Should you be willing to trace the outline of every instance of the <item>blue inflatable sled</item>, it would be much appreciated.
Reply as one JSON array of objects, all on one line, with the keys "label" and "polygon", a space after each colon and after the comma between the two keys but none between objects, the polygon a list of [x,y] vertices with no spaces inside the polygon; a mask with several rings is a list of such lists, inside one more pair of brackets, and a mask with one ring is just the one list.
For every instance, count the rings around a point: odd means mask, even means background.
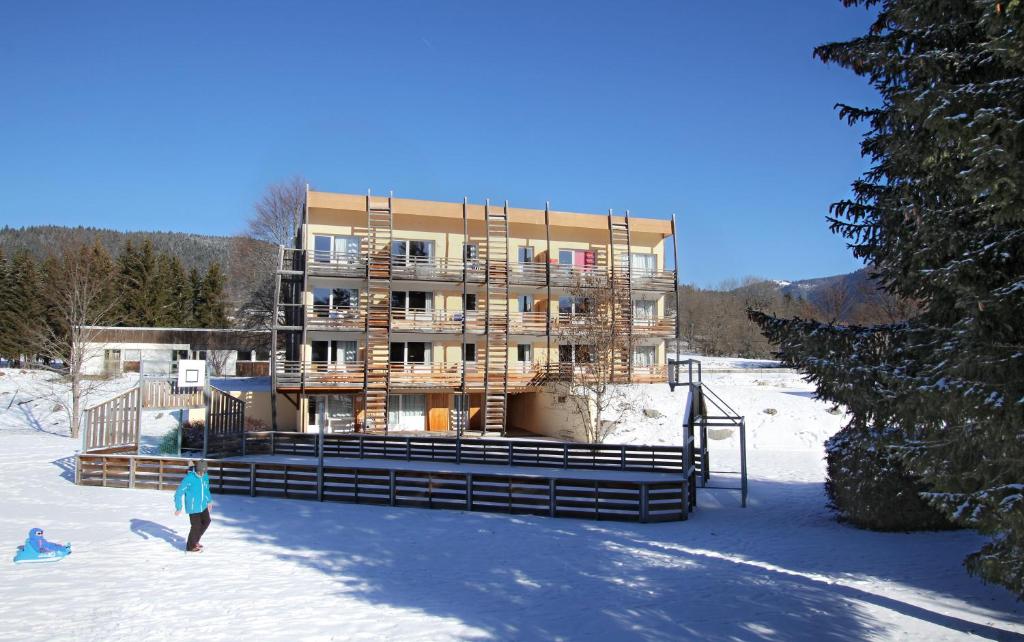
[{"label": "blue inflatable sled", "polygon": [[47,541],[43,536],[43,530],[38,528],[31,529],[24,545],[19,546],[13,559],[14,563],[25,563],[56,562],[71,554],[71,544],[61,545]]}]

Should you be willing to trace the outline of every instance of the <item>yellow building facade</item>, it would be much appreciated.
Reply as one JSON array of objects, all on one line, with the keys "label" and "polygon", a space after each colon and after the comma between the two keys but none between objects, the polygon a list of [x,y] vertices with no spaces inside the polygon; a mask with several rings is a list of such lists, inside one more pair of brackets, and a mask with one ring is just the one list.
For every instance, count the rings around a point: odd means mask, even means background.
[{"label": "yellow building facade", "polygon": [[630,346],[617,362],[614,379],[620,382],[665,382],[668,342],[679,335],[675,310],[665,304],[669,294],[677,292],[674,220],[513,208],[506,205],[453,203],[308,191],[295,247],[280,249],[275,309],[273,371],[277,422],[304,430],[385,432],[466,430],[503,435],[510,426],[529,427],[531,417],[509,417],[514,409],[535,407],[530,403],[510,403],[516,396],[542,393],[577,357],[577,349],[559,343],[561,324],[598,322],[588,304],[588,289],[615,292],[613,317]]}]

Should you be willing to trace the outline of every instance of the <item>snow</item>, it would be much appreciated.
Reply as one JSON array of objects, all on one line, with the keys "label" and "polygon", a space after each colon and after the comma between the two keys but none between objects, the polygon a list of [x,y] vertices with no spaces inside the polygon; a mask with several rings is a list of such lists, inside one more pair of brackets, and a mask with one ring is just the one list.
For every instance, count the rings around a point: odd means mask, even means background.
[{"label": "snow", "polygon": [[[0,639],[135,640],[202,635],[205,639],[586,640],[739,640],[962,639],[971,635],[988,639],[1019,639],[1024,633],[1024,606],[1006,591],[967,576],[960,561],[984,541],[973,532],[873,533],[838,524],[824,506],[821,438],[842,424],[796,375],[728,372],[705,378],[716,392],[749,418],[751,483],[750,506],[742,510],[732,491],[700,491],[699,508],[687,522],[643,525],[231,496],[216,497],[204,554],[181,553],[188,520],[174,516],[170,492],[73,486],[72,464],[77,442],[66,436],[66,419],[46,402],[7,405],[15,388],[24,401],[42,388],[36,376],[6,370],[0,382],[0,536],[11,556],[32,526],[44,527],[48,540],[73,542],[73,555],[50,565],[0,564]],[[665,417],[637,419],[615,435],[621,441],[671,443],[679,427],[668,421],[678,400],[659,386],[642,391]],[[727,439],[716,456],[725,458],[730,448]]]}]

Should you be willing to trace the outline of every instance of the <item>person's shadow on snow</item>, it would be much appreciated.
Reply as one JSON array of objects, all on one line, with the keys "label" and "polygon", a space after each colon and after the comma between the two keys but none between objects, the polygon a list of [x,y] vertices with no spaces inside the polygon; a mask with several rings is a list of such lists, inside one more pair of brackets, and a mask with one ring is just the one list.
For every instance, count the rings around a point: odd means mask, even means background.
[{"label": "person's shadow on snow", "polygon": [[133,518],[130,522],[130,530],[144,539],[162,539],[174,547],[179,549],[184,547],[185,543],[185,539],[172,530],[165,526],[151,521]]}]

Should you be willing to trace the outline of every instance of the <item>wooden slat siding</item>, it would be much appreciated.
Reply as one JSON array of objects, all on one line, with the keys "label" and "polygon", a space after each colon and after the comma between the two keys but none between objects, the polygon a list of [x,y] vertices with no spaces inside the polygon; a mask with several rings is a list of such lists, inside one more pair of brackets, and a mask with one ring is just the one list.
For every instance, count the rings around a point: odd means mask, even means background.
[{"label": "wooden slat siding", "polygon": [[86,452],[101,452],[105,453],[122,452],[137,452],[139,443],[139,390],[137,387],[85,410],[85,417],[83,423],[83,447]]},{"label": "wooden slat siding", "polygon": [[162,379],[148,379],[143,381],[143,397],[142,402],[144,408],[159,409],[198,408],[204,407],[203,388],[188,388],[178,390],[175,382]]},{"label": "wooden slat siding", "polygon": [[[369,469],[325,466],[319,478],[317,465],[305,465],[209,460],[212,492],[315,500],[318,496],[318,479],[322,480],[322,500],[390,505],[623,521],[666,521],[687,519],[687,481],[645,482],[556,478],[538,475],[511,475],[389,469]],[[134,487],[173,490],[187,471],[188,460],[176,458],[84,454],[77,455],[80,484],[129,488],[134,477]]]}]

